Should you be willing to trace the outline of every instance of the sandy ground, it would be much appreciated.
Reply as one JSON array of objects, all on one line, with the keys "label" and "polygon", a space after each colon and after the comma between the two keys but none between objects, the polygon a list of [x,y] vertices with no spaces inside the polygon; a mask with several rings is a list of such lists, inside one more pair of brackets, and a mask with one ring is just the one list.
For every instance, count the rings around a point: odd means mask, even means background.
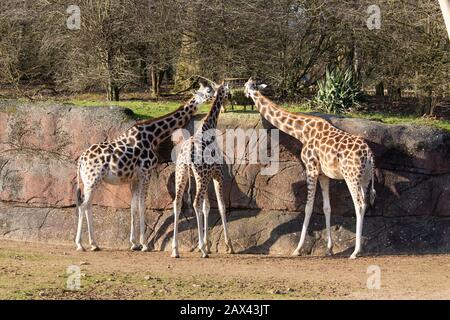
[{"label": "sandy ground", "polygon": [[[351,261],[344,257],[327,257],[323,258],[251,255],[222,255],[212,254],[209,259],[200,259],[198,253],[182,253],[182,259],[171,259],[168,252],[152,252],[148,253],[105,250],[98,252],[75,252],[72,247],[56,245],[0,241],[0,298],[5,299],[450,299],[450,255],[394,256],[364,257]],[[376,285],[377,274],[373,271],[380,268],[380,289],[369,289],[367,283]],[[77,274],[69,270],[78,270],[80,287],[77,289]],[[67,285],[68,280],[77,290],[69,290]]]}]

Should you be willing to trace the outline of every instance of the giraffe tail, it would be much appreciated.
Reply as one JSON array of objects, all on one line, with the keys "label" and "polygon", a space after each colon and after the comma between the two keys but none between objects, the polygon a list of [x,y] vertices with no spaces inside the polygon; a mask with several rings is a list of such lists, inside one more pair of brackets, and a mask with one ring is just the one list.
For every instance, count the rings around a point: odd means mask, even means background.
[{"label": "giraffe tail", "polygon": [[76,208],[78,212],[78,209],[84,201],[82,191],[80,187],[80,165],[78,165],[77,168],[77,181],[76,198]]},{"label": "giraffe tail", "polygon": [[371,206],[373,206],[375,202],[376,196],[376,192],[374,184],[375,184],[375,161],[373,156],[372,154],[371,161],[371,183],[370,198],[370,202]]},{"label": "giraffe tail", "polygon": [[191,176],[189,175],[188,181],[187,198],[187,204],[189,209],[193,208],[192,207],[191,190]]}]

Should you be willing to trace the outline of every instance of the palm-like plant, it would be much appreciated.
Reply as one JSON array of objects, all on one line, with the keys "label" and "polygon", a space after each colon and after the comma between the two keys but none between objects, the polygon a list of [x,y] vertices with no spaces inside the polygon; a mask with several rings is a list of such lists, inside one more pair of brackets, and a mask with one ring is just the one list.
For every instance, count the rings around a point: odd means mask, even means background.
[{"label": "palm-like plant", "polygon": [[318,82],[318,91],[314,101],[320,111],[328,113],[342,114],[347,112],[356,105],[359,105],[359,101],[361,97],[361,92],[359,84],[355,81],[351,69],[343,70],[338,68],[331,70],[327,69],[325,78]]}]

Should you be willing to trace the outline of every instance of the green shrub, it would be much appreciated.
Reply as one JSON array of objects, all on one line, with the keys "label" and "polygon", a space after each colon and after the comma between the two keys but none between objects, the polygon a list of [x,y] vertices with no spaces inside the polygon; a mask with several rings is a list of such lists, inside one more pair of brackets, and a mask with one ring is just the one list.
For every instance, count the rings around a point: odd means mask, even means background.
[{"label": "green shrub", "polygon": [[328,113],[342,114],[350,111],[354,107],[358,105],[362,95],[359,84],[355,81],[351,70],[349,69],[344,71],[340,69],[335,69],[331,71],[327,69],[325,79],[320,80],[318,83],[318,91],[314,100],[315,103],[319,110]]},{"label": "green shrub", "polygon": [[239,106],[244,106],[244,110],[246,110],[247,106],[251,106],[253,110],[254,104],[253,99],[246,97],[244,90],[245,89],[231,89],[230,91],[230,95],[229,100],[231,105],[234,111],[234,106],[241,105]]}]

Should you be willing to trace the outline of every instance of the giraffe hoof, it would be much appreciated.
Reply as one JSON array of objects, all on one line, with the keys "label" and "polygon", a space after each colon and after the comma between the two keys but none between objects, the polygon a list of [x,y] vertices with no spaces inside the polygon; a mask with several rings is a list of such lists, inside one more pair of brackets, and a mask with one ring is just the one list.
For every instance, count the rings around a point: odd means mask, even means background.
[{"label": "giraffe hoof", "polygon": [[351,260],[355,260],[357,258],[357,254],[353,254],[348,258]]},{"label": "giraffe hoof", "polygon": [[181,256],[177,253],[172,253],[171,257],[177,259],[181,258],[179,257]]},{"label": "giraffe hoof", "polygon": [[141,246],[136,244],[133,244],[130,249],[132,250],[130,251],[137,251],[141,250]]},{"label": "giraffe hoof", "polygon": [[203,253],[205,254],[202,254],[202,258],[204,259],[209,258],[209,255],[207,253]]},{"label": "giraffe hoof", "polygon": [[150,251],[147,245],[143,245],[141,251],[144,252],[149,252]]},{"label": "giraffe hoof", "polygon": [[84,247],[83,247],[80,245],[78,245],[76,251],[82,252],[85,251]]},{"label": "giraffe hoof", "polygon": [[100,248],[98,246],[94,245],[92,245],[90,250],[93,252],[100,251]]},{"label": "giraffe hoof", "polygon": [[334,254],[332,249],[328,249],[326,253],[326,256],[333,256]]},{"label": "giraffe hoof", "polygon": [[290,255],[295,256],[300,256],[301,255],[299,250],[296,250]]}]

